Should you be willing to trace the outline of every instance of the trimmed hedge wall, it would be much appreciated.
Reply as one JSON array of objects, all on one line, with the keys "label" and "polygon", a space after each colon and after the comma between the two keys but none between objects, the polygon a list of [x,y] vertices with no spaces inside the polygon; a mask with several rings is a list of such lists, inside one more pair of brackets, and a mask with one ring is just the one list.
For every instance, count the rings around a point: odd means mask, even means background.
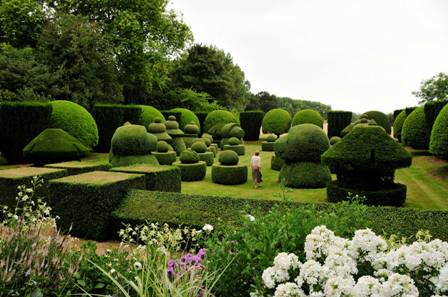
[{"label": "trimmed hedge wall", "polygon": [[279,182],[284,183],[286,187],[297,188],[322,188],[326,186],[331,181],[331,177],[330,170],[325,166],[319,163],[309,162],[301,162],[297,163],[289,164],[281,167],[279,175]]},{"label": "trimmed hedge wall", "polygon": [[416,149],[429,149],[430,133],[426,124],[424,109],[423,106],[415,109],[412,113],[408,115],[403,125],[401,135],[401,139],[404,144]]},{"label": "trimmed hedge wall", "polygon": [[243,184],[247,182],[248,172],[248,167],[245,165],[212,165],[212,181],[215,183],[225,185],[234,185]]},{"label": "trimmed hedge wall", "polygon": [[141,112],[141,108],[137,106],[133,105],[104,104],[95,104],[92,110],[92,115],[97,123],[99,136],[99,141],[97,147],[94,149],[99,152],[108,153],[110,150],[110,146],[112,137],[116,129],[121,126],[126,122],[129,122],[133,124],[138,124]]},{"label": "trimmed hedge wall", "polygon": [[328,137],[330,138],[334,136],[336,136],[341,137],[341,133],[343,129],[351,123],[352,119],[352,112],[348,111],[329,111],[328,114]]},{"label": "trimmed hedge wall", "polygon": [[57,222],[58,228],[65,233],[70,231],[70,234],[75,236],[99,241],[109,239],[114,236],[111,227],[111,213],[120,205],[130,188],[139,189],[145,189],[145,177],[141,174],[132,174],[104,171],[96,171],[78,175],[70,176],[58,179],[54,179],[49,182],[49,204],[52,208],[53,215],[61,217]]},{"label": "trimmed hedge wall", "polygon": [[199,181],[204,179],[206,174],[207,168],[207,163],[203,161],[198,161],[200,162],[189,164],[185,164],[178,162],[177,162],[172,165],[175,165],[179,167],[181,171],[181,175],[182,181]]},{"label": "trimmed hedge wall", "polygon": [[68,175],[75,175],[88,172],[97,171],[105,171],[110,169],[112,165],[108,162],[108,158],[100,161],[94,160],[90,161],[89,159],[83,159],[80,161],[72,161],[64,162],[49,164],[45,165],[46,168],[53,168],[64,169],[68,171]]},{"label": "trimmed hedge wall", "polygon": [[242,129],[246,132],[245,133],[244,140],[252,141],[256,141],[259,140],[259,139],[264,113],[263,111],[243,111],[245,112],[241,112],[239,116]]},{"label": "trimmed hedge wall", "polygon": [[24,147],[40,133],[44,130],[49,127],[51,123],[52,105],[48,103],[32,102],[2,102],[0,106],[0,152],[2,152],[4,157],[11,163],[15,163],[24,162],[22,151]]},{"label": "trimmed hedge wall", "polygon": [[448,104],[448,100],[445,100],[441,101],[432,101],[428,102],[424,105],[424,109],[426,124],[430,132],[440,111],[444,108],[444,106]]},{"label": "trimmed hedge wall", "polygon": [[439,114],[435,122],[431,133],[430,144],[430,152],[435,155],[441,158],[448,160],[448,103],[442,110]]}]

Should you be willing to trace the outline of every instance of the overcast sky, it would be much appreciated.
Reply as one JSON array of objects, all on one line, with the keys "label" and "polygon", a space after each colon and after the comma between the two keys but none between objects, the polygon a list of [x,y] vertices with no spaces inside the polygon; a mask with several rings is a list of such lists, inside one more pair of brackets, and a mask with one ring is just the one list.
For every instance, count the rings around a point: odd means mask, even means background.
[{"label": "overcast sky", "polygon": [[448,72],[448,0],[172,0],[171,7],[183,14],[183,19],[192,29],[196,42],[215,45],[231,54],[250,82],[252,92],[267,91],[274,94],[293,98],[320,101],[334,108],[362,112],[373,109],[389,112],[399,108],[416,105],[419,101],[410,93],[419,88],[421,80],[429,78],[439,72]]}]

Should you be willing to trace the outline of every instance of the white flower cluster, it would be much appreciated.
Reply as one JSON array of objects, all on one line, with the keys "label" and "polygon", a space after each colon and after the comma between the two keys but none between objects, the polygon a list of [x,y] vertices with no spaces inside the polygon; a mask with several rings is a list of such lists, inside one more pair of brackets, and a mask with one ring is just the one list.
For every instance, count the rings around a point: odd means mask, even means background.
[{"label": "white flower cluster", "polygon": [[265,286],[274,293],[273,297],[296,297],[309,296],[316,297],[325,296],[380,297],[419,296],[419,289],[433,293],[433,297],[448,295],[448,243],[437,239],[428,242],[424,241],[417,241],[409,245],[391,246],[384,239],[368,229],[356,231],[352,240],[340,238],[324,226],[317,226],[307,237],[305,243],[306,262],[300,263],[297,255],[285,253],[278,254],[274,261],[274,265],[263,272],[262,279]]}]

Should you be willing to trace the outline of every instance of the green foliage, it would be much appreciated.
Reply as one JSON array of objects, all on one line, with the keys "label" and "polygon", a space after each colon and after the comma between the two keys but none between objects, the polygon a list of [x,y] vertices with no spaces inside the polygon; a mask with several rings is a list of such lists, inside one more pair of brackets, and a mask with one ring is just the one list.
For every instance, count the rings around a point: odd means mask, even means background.
[{"label": "green foliage", "polygon": [[342,130],[350,124],[352,120],[352,112],[348,111],[330,111],[328,114],[328,137],[332,138],[330,137],[336,136],[341,137],[341,134]]},{"label": "green foliage", "polygon": [[431,130],[438,115],[445,105],[448,104],[448,99],[443,101],[439,100],[435,101],[430,101],[425,104],[424,107],[425,116],[426,124],[429,130]]},{"label": "green foliage", "polygon": [[280,171],[282,167],[283,167],[285,163],[284,160],[279,157],[275,155],[274,154],[271,158],[271,169],[276,171]]},{"label": "green foliage", "polygon": [[448,100],[448,74],[442,72],[434,76],[429,79],[421,81],[420,90],[413,92],[413,96],[414,95],[422,100],[419,102],[424,102],[436,100]]},{"label": "green foliage", "polygon": [[341,141],[341,138],[337,136],[333,136],[329,141],[330,142],[330,146],[332,146]]},{"label": "green foliage", "polygon": [[236,137],[231,137],[230,139],[229,137],[228,144],[231,145],[240,145],[241,143],[241,141]]},{"label": "green foliage", "polygon": [[214,161],[214,157],[215,157],[214,153],[210,151],[209,151],[202,153],[198,153],[200,161],[202,161],[206,162],[207,166],[209,166],[213,165]]},{"label": "green foliage", "polygon": [[184,130],[185,133],[188,134],[198,135],[200,131],[200,127],[192,122],[189,124],[185,125]]},{"label": "green foliage", "polygon": [[166,132],[166,128],[165,124],[163,124],[161,119],[157,117],[158,118],[155,118],[153,123],[149,124],[147,128],[148,132],[155,136],[158,140],[159,141],[171,141],[172,137]]},{"label": "green foliage", "polygon": [[204,128],[206,132],[213,135],[213,136],[218,135],[221,129],[225,124],[232,123],[237,123],[239,122],[237,117],[232,113],[228,111],[224,110],[215,110],[217,111],[209,112],[207,116],[204,123]]},{"label": "green foliage", "polygon": [[341,137],[345,137],[348,134],[358,125],[377,125],[376,121],[371,119],[363,118],[361,118],[359,119],[345,127],[341,132]]},{"label": "green foliage", "polygon": [[322,188],[326,186],[331,180],[331,175],[328,167],[324,166],[319,163],[309,162],[298,162],[300,163],[284,164],[281,168],[279,176],[279,181],[283,183],[286,187],[295,188]]},{"label": "green foliage", "polygon": [[90,151],[89,149],[82,144],[75,138],[63,130],[61,129],[46,129],[30,142],[23,150],[23,154],[26,159],[36,163],[42,164],[73,160],[78,160],[82,157],[86,156]]},{"label": "green foliage", "polygon": [[198,161],[200,162],[192,163],[184,163],[178,162],[173,164],[180,168],[182,181],[199,181],[204,179],[206,174],[207,168],[207,164],[203,161]]},{"label": "green foliage", "polygon": [[248,169],[246,165],[213,165],[211,174],[213,182],[218,184],[229,185],[234,185],[243,184],[247,182],[248,173]]},{"label": "green foliage", "polygon": [[199,161],[199,156],[197,152],[191,149],[185,149],[180,155],[179,159],[182,164],[191,164],[198,163]]},{"label": "green foliage", "polygon": [[264,151],[274,151],[275,149],[275,142],[262,142],[261,147],[263,152]]},{"label": "green foliage", "polygon": [[181,116],[179,124],[181,130],[184,130],[186,125],[193,123],[197,126],[200,127],[200,123],[198,117],[193,112],[188,109],[184,108],[175,108],[170,110],[170,111],[175,112],[180,112],[181,114]]},{"label": "green foliage", "polygon": [[186,145],[183,138],[182,137],[174,136],[173,137],[173,138],[170,144],[171,144],[176,152],[176,153],[179,157],[181,153],[187,149]]},{"label": "green foliage", "polygon": [[12,163],[23,162],[22,149],[43,130],[49,127],[51,123],[52,105],[47,103],[29,102],[4,102],[0,104],[0,150],[8,161]]},{"label": "green foliage", "polygon": [[423,107],[419,107],[409,114],[405,120],[402,128],[402,132],[401,139],[404,145],[410,146],[416,149],[428,149],[429,145],[430,137],[430,132],[426,124],[424,109]]},{"label": "green foliage", "polygon": [[276,136],[278,135],[272,134],[268,134],[266,138],[264,139],[268,142],[275,142],[279,137]]},{"label": "green foliage", "polygon": [[260,131],[262,125],[262,121],[264,116],[264,112],[260,111],[243,111],[245,112],[240,112],[239,117],[242,129],[243,129],[245,133],[244,140],[253,141],[255,141],[259,139]]},{"label": "green foliage", "polygon": [[207,147],[204,142],[200,141],[196,141],[196,142],[192,144],[191,149],[196,152],[199,153],[205,153],[207,151]]},{"label": "green foliage", "polygon": [[160,108],[166,108],[164,109],[175,108],[181,106],[195,112],[203,112],[207,113],[215,110],[224,109],[217,102],[213,100],[208,93],[204,92],[197,92],[189,88],[188,89],[182,88],[177,88],[173,86],[168,86],[168,88],[153,92],[152,99],[157,102],[157,106]]},{"label": "green foliage", "polygon": [[239,145],[233,145],[227,144],[223,146],[223,150],[230,150],[235,152],[240,156],[244,156],[245,154],[245,146],[241,144]]},{"label": "green foliage", "polygon": [[153,135],[146,132],[146,128],[144,126],[128,124],[120,127],[116,130],[112,138],[111,143],[111,152],[115,155],[125,156],[134,155],[148,155],[152,152],[157,150],[157,138]]},{"label": "green foliage", "polygon": [[205,120],[209,112],[200,112],[196,111],[195,113],[199,120],[200,124],[200,134],[203,134],[205,130]]},{"label": "green foliage", "polygon": [[324,121],[321,115],[317,111],[310,109],[305,109],[297,112],[294,116],[292,120],[292,126],[300,125],[301,124],[310,123],[316,125],[321,128],[323,128],[323,123]]},{"label": "green foliage", "polygon": [[142,125],[146,127],[150,124],[153,123],[156,118],[158,118],[162,120],[162,121],[166,121],[162,113],[157,109],[151,106],[145,105],[139,105],[142,111],[139,121],[137,124]]},{"label": "green foliage", "polygon": [[361,115],[361,118],[366,118],[372,120],[374,120],[379,126],[383,127],[388,135],[390,135],[391,131],[391,124],[387,115],[379,111],[368,111]]},{"label": "green foliage", "polygon": [[393,131],[394,137],[400,141],[401,141],[401,135],[403,125],[407,117],[406,111],[404,110],[400,112],[395,119],[394,123],[393,124]]},{"label": "green foliage", "polygon": [[441,158],[448,159],[448,128],[447,130],[448,124],[448,105],[446,105],[442,110],[437,117],[432,129],[430,143],[430,152],[435,155]]},{"label": "green foliage", "polygon": [[390,122],[392,123],[393,125],[398,116],[403,110],[404,112],[404,109],[397,109],[399,110],[394,110],[393,115],[393,121]]},{"label": "green foliage", "polygon": [[289,113],[285,110],[280,108],[276,108],[269,111],[265,114],[262,123],[263,132],[269,132],[278,135],[285,133],[288,131],[291,125],[291,117]]},{"label": "green foliage", "polygon": [[152,155],[154,155],[160,165],[171,165],[176,161],[177,157],[177,155],[175,151],[170,151],[166,152],[152,152]]},{"label": "green foliage", "polygon": [[52,128],[59,128],[64,130],[79,140],[81,143],[90,148],[95,147],[98,143],[98,130],[96,122],[90,113],[83,107],[73,102],[62,100],[51,101],[52,108],[51,123]]},{"label": "green foliage", "polygon": [[172,151],[173,149],[167,142],[162,140],[163,141],[158,141],[157,147],[157,151],[160,152],[165,153],[171,150]]},{"label": "green foliage", "polygon": [[228,166],[237,165],[239,161],[239,158],[237,153],[231,150],[226,150],[219,153],[218,158],[219,163],[222,165]]},{"label": "green foliage", "polygon": [[159,165],[158,160],[154,155],[120,155],[115,155],[111,152],[109,155],[109,161],[112,167],[124,166],[137,165],[150,165],[155,166]]}]

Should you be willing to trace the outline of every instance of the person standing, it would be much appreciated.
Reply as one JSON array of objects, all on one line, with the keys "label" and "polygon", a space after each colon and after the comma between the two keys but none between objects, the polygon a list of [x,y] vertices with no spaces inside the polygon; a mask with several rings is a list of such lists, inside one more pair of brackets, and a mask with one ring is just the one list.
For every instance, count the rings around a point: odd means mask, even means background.
[{"label": "person standing", "polygon": [[257,188],[260,186],[261,178],[261,159],[259,151],[256,151],[252,157],[251,156],[250,166],[251,164],[253,183],[254,181],[254,187]]}]

